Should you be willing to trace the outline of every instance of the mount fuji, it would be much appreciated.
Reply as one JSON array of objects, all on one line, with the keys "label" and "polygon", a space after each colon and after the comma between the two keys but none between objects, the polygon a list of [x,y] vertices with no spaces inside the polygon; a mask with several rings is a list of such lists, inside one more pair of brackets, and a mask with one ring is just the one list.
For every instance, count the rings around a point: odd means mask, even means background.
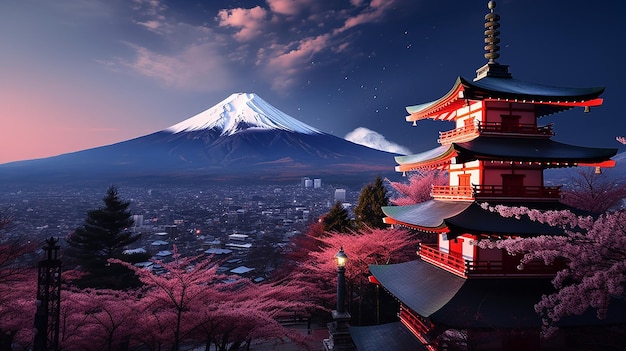
[{"label": "mount fuji", "polygon": [[54,182],[100,181],[105,182],[146,181],[150,179],[162,181],[188,181],[277,182],[294,180],[304,176],[323,177],[330,181],[369,181],[376,175],[394,175],[394,154],[369,148],[323,132],[285,114],[254,94],[238,93],[232,95],[205,111],[163,130],[119,143],[41,159],[14,162],[0,165],[0,182],[30,181]]}]

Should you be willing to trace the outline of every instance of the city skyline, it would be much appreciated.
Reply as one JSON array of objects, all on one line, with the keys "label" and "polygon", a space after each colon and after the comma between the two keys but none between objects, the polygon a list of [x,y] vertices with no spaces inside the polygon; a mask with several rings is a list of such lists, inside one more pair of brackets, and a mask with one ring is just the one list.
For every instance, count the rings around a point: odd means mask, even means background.
[{"label": "city skyline", "polygon": [[[54,3],[37,0],[0,3],[1,35],[6,50],[1,57],[0,110],[5,131],[0,143],[0,163],[46,157],[116,143],[164,129],[207,109],[235,92],[255,93],[280,110],[317,129],[341,137],[359,128],[382,135],[387,141],[403,146],[416,153],[436,146],[436,133],[452,127],[442,122],[423,121],[415,128],[405,121],[405,107],[433,100],[449,91],[458,75],[473,79],[475,70],[484,64],[483,23],[488,1],[464,2],[436,2],[401,0],[321,3],[312,0],[218,1],[209,3],[148,0],[122,1],[76,0]],[[498,0],[495,11],[502,16],[500,62],[509,65],[514,78],[550,85],[579,87],[606,86],[604,105],[585,115],[580,108],[540,120],[544,123],[555,123],[555,140],[589,146],[626,148],[614,140],[616,136],[626,134],[626,127],[620,117],[620,82],[626,75],[620,61],[619,33],[626,32],[621,16],[626,5],[617,1],[597,6],[590,2]]]}]

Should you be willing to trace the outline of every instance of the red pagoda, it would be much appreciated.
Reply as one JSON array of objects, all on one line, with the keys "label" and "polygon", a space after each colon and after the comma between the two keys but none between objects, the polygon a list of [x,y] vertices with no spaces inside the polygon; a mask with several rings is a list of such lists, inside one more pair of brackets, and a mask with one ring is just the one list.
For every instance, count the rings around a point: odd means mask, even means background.
[{"label": "red pagoda", "polygon": [[[433,350],[450,349],[485,350],[530,350],[577,349],[565,335],[547,340],[540,338],[541,319],[532,306],[553,289],[550,280],[558,269],[538,263],[518,271],[519,258],[498,249],[483,249],[471,243],[482,238],[522,237],[563,234],[560,229],[523,219],[507,218],[483,209],[480,204],[484,202],[541,209],[567,209],[560,201],[560,186],[544,186],[544,170],[550,168],[583,166],[612,167],[617,149],[593,148],[565,144],[552,140],[554,134],[550,125],[538,125],[540,117],[579,107],[586,112],[602,103],[603,87],[581,88],[564,88],[525,82],[512,77],[506,65],[499,64],[499,15],[494,12],[495,2],[489,1],[490,12],[485,16],[485,57],[489,62],[477,70],[476,78],[470,80],[459,77],[450,91],[438,100],[406,108],[409,114],[405,120],[414,124],[422,118],[455,122],[455,129],[439,134],[439,147],[419,154],[396,157],[398,173],[435,169],[448,171],[450,184],[432,188],[432,200],[417,205],[384,207],[385,223],[408,227],[423,233],[437,233],[437,244],[419,246],[418,260],[399,264],[370,266],[373,279],[400,302],[399,323],[372,327],[352,327],[351,333],[359,350]],[[572,325],[601,322],[593,318],[573,318],[567,321]]]}]

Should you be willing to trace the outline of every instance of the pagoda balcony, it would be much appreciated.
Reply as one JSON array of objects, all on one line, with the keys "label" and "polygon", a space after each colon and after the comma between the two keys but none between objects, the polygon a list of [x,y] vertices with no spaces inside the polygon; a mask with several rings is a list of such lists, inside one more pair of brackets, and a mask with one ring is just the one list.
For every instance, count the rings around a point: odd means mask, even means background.
[{"label": "pagoda balcony", "polygon": [[473,185],[474,198],[478,199],[501,198],[520,198],[527,199],[548,200],[561,199],[561,186],[514,186],[492,185]]},{"label": "pagoda balcony", "polygon": [[434,199],[445,200],[474,200],[474,189],[470,186],[433,186],[431,191],[431,195]]},{"label": "pagoda balcony", "polygon": [[419,244],[418,256],[423,260],[452,273],[465,278],[478,277],[519,276],[531,276],[535,277],[542,276],[553,276],[558,271],[564,268],[565,264],[561,262],[548,266],[539,261],[535,261],[525,264],[522,270],[518,270],[518,263],[514,260],[501,261],[495,260],[482,261],[480,260],[466,260],[460,254],[452,253],[448,253],[441,251],[437,245],[427,244]]},{"label": "pagoda balcony", "polygon": [[503,133],[508,134],[516,134],[534,136],[543,136],[550,137],[555,135],[552,129],[552,125],[538,126],[534,124],[518,124],[512,125],[507,123],[495,122],[481,122],[477,128],[480,134],[489,134],[487,133],[499,134]]},{"label": "pagoda balcony", "polygon": [[448,144],[455,142],[463,142],[468,141],[473,139],[479,135],[479,130],[476,125],[472,124],[458,128],[448,131],[443,132],[439,132],[439,137],[438,142],[443,145]]},{"label": "pagoda balcony", "polygon": [[561,186],[514,186],[492,185],[475,185],[471,186],[432,186],[431,195],[434,199],[443,200],[462,200],[512,198],[547,200],[561,199]]},{"label": "pagoda balcony", "polygon": [[471,140],[481,134],[512,134],[528,136],[544,136],[548,137],[555,136],[551,125],[541,126],[537,126],[534,124],[515,124],[517,125],[504,124],[500,122],[482,122],[477,125],[473,124],[454,129],[449,131],[439,132],[439,137],[438,142],[443,145],[455,142],[463,142]]}]

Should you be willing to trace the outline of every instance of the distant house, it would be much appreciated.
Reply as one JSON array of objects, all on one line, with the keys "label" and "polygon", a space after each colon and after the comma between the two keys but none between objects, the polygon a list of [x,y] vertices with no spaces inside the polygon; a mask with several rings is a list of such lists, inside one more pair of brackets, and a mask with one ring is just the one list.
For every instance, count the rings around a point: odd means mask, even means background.
[{"label": "distant house", "polygon": [[230,270],[230,272],[234,274],[243,275],[248,273],[254,270],[254,268],[250,268],[245,266],[240,266],[236,268]]}]

